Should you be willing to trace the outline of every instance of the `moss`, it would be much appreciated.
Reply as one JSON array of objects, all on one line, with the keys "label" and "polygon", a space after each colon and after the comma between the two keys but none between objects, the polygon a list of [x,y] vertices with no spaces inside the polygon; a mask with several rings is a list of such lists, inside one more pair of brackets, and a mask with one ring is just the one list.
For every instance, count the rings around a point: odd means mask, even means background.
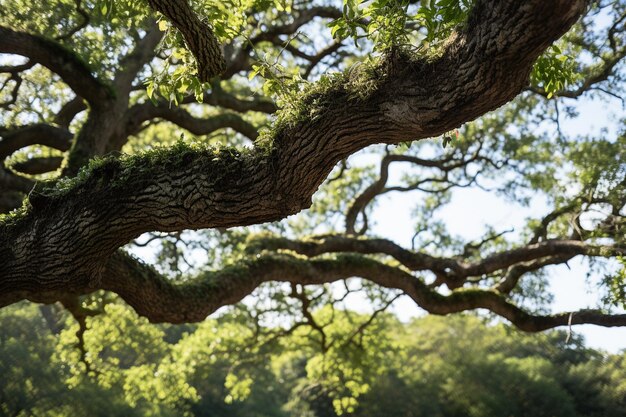
[{"label": "moss", "polygon": [[109,155],[91,159],[86,166],[82,167],[76,176],[47,181],[39,182],[31,194],[30,199],[33,206],[44,206],[52,200],[59,200],[68,195],[73,195],[96,190],[123,190],[127,188],[129,180],[142,172],[158,171],[160,172],[192,165],[200,159],[210,159],[211,171],[218,175],[224,175],[233,170],[227,168],[234,164],[241,163],[246,157],[259,157],[258,151],[251,149],[241,150],[234,148],[217,148],[199,144],[190,144],[180,140],[170,147],[159,147],[134,155]]},{"label": "moss", "polygon": [[465,303],[469,303],[473,305],[473,303],[482,299],[489,294],[499,296],[493,291],[483,289],[471,288],[460,288],[453,291],[448,297],[451,300]]},{"label": "moss", "polygon": [[424,51],[409,47],[395,47],[383,53],[380,57],[364,62],[358,62],[341,72],[332,73],[321,76],[319,80],[313,83],[307,83],[301,89],[291,92],[290,98],[284,100],[287,104],[277,112],[275,121],[270,128],[261,131],[255,143],[259,148],[270,151],[274,148],[277,140],[284,140],[289,134],[291,129],[304,122],[314,122],[332,110],[339,108],[343,104],[353,104],[371,99],[392,76],[404,71],[420,71],[443,55],[444,48],[434,48]]},{"label": "moss", "polygon": [[7,213],[0,214],[0,227],[4,226],[9,227],[17,224],[24,219],[29,215],[30,207],[27,200],[23,200],[22,206]]}]

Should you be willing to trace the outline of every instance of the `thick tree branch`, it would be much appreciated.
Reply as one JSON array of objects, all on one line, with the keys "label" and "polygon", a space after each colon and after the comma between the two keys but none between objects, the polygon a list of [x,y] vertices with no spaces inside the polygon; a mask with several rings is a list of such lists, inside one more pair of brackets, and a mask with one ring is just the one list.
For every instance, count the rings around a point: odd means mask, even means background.
[{"label": "thick tree branch", "polygon": [[[500,106],[511,99],[525,87],[532,64],[540,53],[571,26],[584,10],[586,2],[566,0],[492,1],[478,0],[465,26],[451,36],[438,58],[426,58],[403,53],[392,53],[373,71],[348,73],[338,77],[324,90],[305,94],[299,103],[297,113],[275,127],[267,148],[240,153],[233,150],[191,149],[182,145],[122,159],[111,157],[98,161],[74,180],[60,182],[54,186],[44,184],[30,194],[31,208],[0,225],[0,294],[52,294],[57,291],[80,293],[102,287],[107,278],[107,259],[120,247],[145,232],[239,226],[277,220],[310,206],[312,195],[337,162],[368,145],[378,143],[395,143],[439,135]],[[468,308],[488,308],[514,321],[519,321],[518,312],[504,304],[494,291],[477,299],[454,296],[454,308],[439,310],[440,304],[430,305],[422,292],[412,294],[420,305],[436,313]],[[117,118],[113,111],[92,122],[88,121],[80,134],[109,137]],[[503,268],[509,262],[496,257],[489,260],[489,267],[460,265],[464,272],[479,274],[491,268]],[[531,249],[535,256],[550,255],[551,245],[538,245]],[[220,305],[238,300],[241,294],[225,292]],[[362,272],[348,269],[331,277],[338,279]],[[507,255],[519,262],[528,259],[528,254],[515,252]],[[75,174],[83,163],[79,154],[71,168]],[[373,273],[388,271],[375,268],[361,276],[374,280]],[[368,85],[369,94],[354,90],[354,86]],[[149,295],[149,285],[164,285],[161,281],[140,286]],[[241,283],[243,289],[255,288],[258,283]],[[571,250],[581,250],[574,242],[565,244]],[[279,270],[273,270],[267,279],[274,279]],[[107,283],[105,288],[115,290],[117,284]],[[94,153],[85,155],[102,154],[102,145]],[[451,271],[460,266],[451,262]],[[318,283],[312,276],[310,283]]]}]

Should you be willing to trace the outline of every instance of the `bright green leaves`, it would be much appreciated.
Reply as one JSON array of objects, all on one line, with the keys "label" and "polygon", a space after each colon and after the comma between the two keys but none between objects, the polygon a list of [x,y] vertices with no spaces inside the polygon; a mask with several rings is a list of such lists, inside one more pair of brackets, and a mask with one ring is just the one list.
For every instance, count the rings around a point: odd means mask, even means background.
[{"label": "bright green leaves", "polygon": [[228,373],[224,382],[224,386],[229,392],[225,398],[225,402],[229,404],[235,401],[244,401],[250,396],[251,392],[251,387],[254,381],[250,376],[240,377],[232,373]]},{"label": "bright green leaves", "polygon": [[384,51],[396,46],[411,46],[416,41],[423,40],[429,47],[447,38],[455,27],[464,22],[473,2],[469,0],[458,1],[452,0],[426,1],[417,9],[406,0],[376,0],[369,2],[358,0],[344,0],[343,7],[343,16],[329,24],[333,37],[342,39],[347,38],[353,38],[356,44],[359,39],[369,39],[374,45],[374,50]]},{"label": "bright green leaves", "polygon": [[617,257],[617,260],[621,266],[615,273],[605,275],[602,283],[605,287],[606,285],[607,293],[604,298],[604,302],[610,306],[618,307],[626,309],[626,257]]},{"label": "bright green leaves", "polygon": [[[248,18],[248,13],[254,8],[265,2],[256,0],[225,0],[223,1],[195,1],[191,3],[195,11],[207,22],[209,22],[220,44],[234,39],[244,33]],[[260,7],[270,7],[264,4]],[[284,5],[278,2],[283,8]]]},{"label": "bright green leaves", "polygon": [[[197,77],[196,59],[186,46],[183,36],[161,16],[158,24],[160,29],[166,33],[161,45],[162,52],[167,58],[163,60],[146,82],[148,95],[152,101],[158,96],[178,105],[184,96],[190,93],[194,95],[196,101],[202,102],[203,93],[209,86],[205,83],[201,83]],[[244,44],[249,31],[249,15],[252,11],[263,12],[270,8],[275,7],[285,10],[290,9],[292,5],[287,1],[277,0],[270,2],[266,0],[227,0],[218,2],[196,1],[192,2],[193,9],[204,20],[209,23],[220,44],[226,44],[233,41],[238,45]]]},{"label": "bright green leaves", "polygon": [[153,13],[145,0],[95,0],[93,5],[84,5],[90,11],[91,6],[95,9],[90,16],[91,22],[97,22],[103,25],[107,25],[111,28],[125,28],[129,29],[133,28],[142,27],[146,22],[146,18],[151,17]]},{"label": "bright green leaves", "polygon": [[367,37],[371,39],[378,49],[387,49],[395,45],[404,45],[409,43],[409,32],[406,28],[407,22],[409,17],[408,12],[409,2],[406,0],[374,0],[369,7],[368,17],[370,20],[366,27]]},{"label": "bright green leaves", "polygon": [[103,15],[107,15],[107,14],[110,9],[110,3],[112,3],[112,1],[103,1],[100,7],[100,10]]},{"label": "bright green leaves", "polygon": [[261,58],[256,63],[252,65],[252,70],[248,75],[248,79],[251,80],[258,76],[264,79],[262,89],[264,95],[275,98],[279,106],[284,108],[292,105],[295,100],[295,93],[301,90],[301,86],[307,82],[301,78],[299,67],[285,67],[279,63],[280,56],[272,57],[271,54],[267,54]]},{"label": "bright green leaves", "polygon": [[[320,384],[329,395],[336,414],[340,415],[353,413],[359,405],[359,398],[369,392],[373,383],[379,375],[385,371],[385,364],[389,363],[399,348],[391,337],[378,337],[386,330],[392,329],[397,325],[397,321],[387,315],[377,316],[368,326],[360,327],[368,318],[350,311],[339,310],[326,306],[315,312],[315,318],[320,323],[328,323],[324,328],[328,343],[328,348],[315,354],[308,359],[306,366],[307,378]],[[306,340],[306,331],[295,333],[296,338],[301,337]]]},{"label": "bright green leaves", "polygon": [[[0,311],[0,375],[6,376],[0,385],[0,412],[4,415],[71,416],[84,417],[104,412],[111,416],[212,416],[216,417],[346,415],[357,417],[404,416],[427,417],[461,415],[477,416],[508,415],[557,416],[586,415],[584,410],[596,409],[594,416],[624,416],[624,354],[611,355],[585,348],[576,334],[568,343],[563,330],[533,335],[522,334],[504,325],[486,325],[479,318],[466,315],[447,317],[428,316],[403,324],[388,314],[381,314],[360,333],[354,333],[369,316],[348,311],[321,308],[312,312],[334,345],[324,353],[310,328],[303,326],[277,340],[280,350],[259,350],[261,343],[253,344],[255,334],[285,329],[263,325],[256,328],[248,314],[227,313],[219,319],[188,326],[154,326],[137,317],[129,308],[117,303],[107,308],[109,314],[92,319],[85,335],[89,357],[97,372],[90,375],[80,374],[72,318],[50,306],[41,307],[49,313],[42,315],[36,305],[14,305]],[[54,331],[53,316],[64,329],[60,335]],[[113,355],[121,360],[116,364],[109,360]]]},{"label": "bright green leaves", "polygon": [[580,77],[576,70],[576,65],[575,61],[563,53],[556,44],[551,47],[538,58],[531,72],[531,84],[544,90],[548,99],[552,98],[556,92],[563,90],[567,86],[575,82]]},{"label": "bright green leaves", "polygon": [[409,32],[406,28],[406,23],[410,18],[408,10],[409,2],[405,0],[375,0],[371,3],[358,0],[343,0],[343,16],[329,24],[332,36],[339,39],[352,38],[358,47],[358,39],[366,38],[374,42],[374,50],[385,50],[395,45],[407,43]]},{"label": "bright green leaves", "polygon": [[145,81],[147,95],[154,103],[159,96],[177,105],[181,102],[186,95],[191,92],[200,104],[203,100],[204,91],[208,89],[208,83],[201,83],[198,78],[196,72],[196,62],[194,57],[190,51],[184,46],[184,41],[182,35],[176,30],[162,17],[158,21],[159,30],[166,31],[165,36],[161,44],[161,48],[169,54],[169,58],[161,62],[160,70],[155,73]]},{"label": "bright green leaves", "polygon": [[102,389],[122,393],[124,402],[135,408],[141,410],[143,415],[158,415],[157,410],[181,410],[184,404],[198,399],[196,391],[187,383],[188,364],[178,363],[172,358],[173,345],[166,343],[166,335],[160,327],[150,324],[145,318],[140,318],[129,308],[121,304],[112,303],[105,305],[105,313],[87,320],[88,330],[84,333],[85,359],[94,372],[86,376],[76,345],[76,323],[69,326],[61,333],[57,352],[58,360],[70,366],[71,374],[64,383],[76,388],[90,379]]},{"label": "bright green leaves", "polygon": [[94,6],[99,11],[101,15],[111,19],[117,19],[112,23],[120,23],[119,19],[138,18],[142,18],[149,14],[148,4],[144,1],[126,0],[96,0]]},{"label": "bright green leaves", "polygon": [[467,15],[473,4],[473,0],[428,0],[422,2],[422,6],[418,11],[414,18],[418,22],[424,27],[426,35],[425,40],[430,45],[435,44],[446,39],[451,34],[455,27],[463,23],[467,17]]},{"label": "bright green leaves", "polygon": [[204,92],[209,89],[209,83],[203,83],[198,80],[196,73],[194,59],[190,52],[183,48],[175,48],[171,55],[180,59],[181,64],[174,67],[171,65],[171,61],[164,62],[162,71],[146,80],[146,92],[151,101],[156,102],[159,96],[176,105],[181,103],[185,96],[190,93],[193,94],[196,101],[202,104],[203,100]]}]

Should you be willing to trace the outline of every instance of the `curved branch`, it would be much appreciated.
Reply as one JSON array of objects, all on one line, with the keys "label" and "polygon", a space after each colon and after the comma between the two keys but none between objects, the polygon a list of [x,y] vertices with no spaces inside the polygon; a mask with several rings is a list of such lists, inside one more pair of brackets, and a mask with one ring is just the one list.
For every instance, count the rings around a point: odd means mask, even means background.
[{"label": "curved branch", "polygon": [[0,213],[7,213],[21,206],[24,199],[23,193],[12,191],[3,191],[0,195]]},{"label": "curved branch", "polygon": [[0,168],[0,191],[8,190],[13,191],[18,191],[23,193],[27,193],[31,191],[35,183],[31,180],[25,177],[20,176],[6,170],[7,169]]},{"label": "curved branch", "polygon": [[[220,89],[215,89],[212,93],[205,92],[203,96],[203,103],[236,111],[241,113],[251,111],[255,111],[270,114],[275,113],[278,109],[275,103],[272,100],[256,97],[250,100],[246,100],[238,98],[230,94],[224,92]],[[196,102],[195,96],[187,96],[180,104],[187,104]]]},{"label": "curved branch", "polygon": [[325,236],[304,241],[296,241],[285,238],[272,238],[262,237],[252,240],[247,248],[249,252],[258,252],[262,250],[269,250],[273,251],[283,249],[290,250],[308,257],[312,257],[332,253],[340,253],[381,254],[391,256],[407,268],[413,271],[421,271],[428,270],[443,278],[449,284],[458,287],[469,277],[490,274],[525,262],[529,262],[548,257],[565,257],[569,259],[577,255],[600,256],[604,257],[626,255],[626,248],[617,246],[596,246],[573,240],[550,240],[492,254],[474,262],[464,262],[459,257],[441,258],[422,253],[409,251],[389,240],[383,239],[365,239],[338,235],[336,236]]},{"label": "curved branch", "polygon": [[237,302],[249,294],[263,282],[274,281],[305,285],[317,285],[355,277],[361,277],[384,287],[400,289],[414,300],[421,307],[431,313],[443,315],[479,308],[487,309],[505,318],[524,331],[535,332],[569,324],[571,315],[571,324],[594,324],[608,327],[626,325],[626,314],[609,315],[593,310],[587,310],[543,316],[530,314],[507,301],[495,292],[487,290],[460,290],[444,296],[430,289],[420,280],[401,270],[361,256],[345,255],[332,259],[304,260],[289,256],[262,256],[253,261],[249,261],[215,272],[209,272],[189,282],[177,285],[161,276],[153,269],[119,251],[111,259],[103,276],[102,287],[117,293],[141,315],[153,322],[165,322],[178,323],[203,320],[220,307]]},{"label": "curved branch", "polygon": [[132,51],[122,58],[119,64],[120,68],[116,73],[114,83],[118,90],[122,91],[117,93],[127,95],[132,88],[132,83],[143,66],[147,63],[154,57],[155,49],[163,37],[163,33],[157,27],[156,22],[153,21],[148,25],[147,32],[143,38],[137,41]]},{"label": "curved branch", "polygon": [[[526,84],[532,64],[539,54],[575,22],[586,6],[583,0],[524,1],[510,0],[492,1],[478,0],[463,28],[452,35],[438,58],[417,57],[403,53],[390,54],[378,67],[360,74],[355,72],[335,77],[326,90],[310,92],[302,97],[298,107],[300,113],[276,126],[269,147],[244,151],[188,148],[181,144],[172,148],[119,159],[110,157],[97,161],[75,178],[55,185],[43,184],[30,194],[31,207],[0,226],[0,294],[59,291],[79,293],[102,286],[108,258],[120,247],[145,232],[240,226],[281,219],[310,206],[312,195],[337,162],[370,144],[403,142],[408,140],[437,136],[504,104],[520,92]],[[364,96],[350,89],[354,84],[375,83],[374,91]],[[90,129],[110,130],[110,119],[103,118]],[[508,261],[492,259],[489,268],[502,268]],[[552,253],[539,245],[534,251]],[[513,259],[518,262],[528,259],[520,255]],[[580,251],[574,244],[566,244]]]},{"label": "curved branch", "polygon": [[21,173],[32,175],[37,175],[54,171],[61,167],[63,157],[37,157],[18,162],[11,165],[12,169]]},{"label": "curved branch", "polygon": [[14,152],[25,147],[33,145],[44,145],[62,151],[66,151],[70,148],[73,135],[66,129],[44,124],[36,124],[5,131],[0,130],[0,160],[10,155]]},{"label": "curved branch", "polygon": [[63,105],[57,114],[53,122],[58,125],[67,129],[76,115],[83,111],[87,109],[87,106],[82,98],[77,96]]},{"label": "curved branch", "polygon": [[59,75],[68,86],[76,93],[94,105],[103,100],[111,99],[112,95],[110,88],[96,78],[87,65],[78,56],[61,45],[38,35],[13,30],[0,25],[0,53],[16,54],[29,58],[31,62],[39,63]]},{"label": "curved branch", "polygon": [[193,116],[184,109],[180,107],[172,107],[162,102],[156,105],[148,102],[133,106],[128,110],[126,118],[127,122],[125,136],[132,135],[138,132],[142,123],[156,118],[160,118],[173,123],[187,130],[196,135],[206,135],[220,129],[229,127],[249,138],[253,140],[257,138],[258,134],[257,128],[245,120],[239,115],[235,113],[225,113],[204,118],[198,118]]},{"label": "curved branch", "polygon": [[76,12],[81,16],[81,22],[64,34],[56,37],[55,40],[66,40],[70,38],[75,34],[86,27],[90,21],[90,16],[87,11],[82,8],[82,0],[75,0]]},{"label": "curved branch", "polygon": [[227,80],[235,74],[249,67],[249,55],[256,45],[262,42],[271,41],[281,35],[290,35],[296,33],[298,29],[316,18],[338,19],[342,16],[342,12],[338,9],[332,7],[322,6],[317,6],[303,10],[299,10],[290,22],[269,27],[257,35],[252,37],[246,45],[238,50],[234,56],[230,58],[226,69],[222,77]]},{"label": "curved branch", "polygon": [[16,103],[18,98],[19,92],[23,79],[20,73],[29,69],[33,67],[35,63],[29,60],[25,63],[20,65],[10,66],[0,66],[0,73],[7,73],[11,75],[5,80],[0,88],[0,92],[4,91],[4,90],[11,81],[13,81],[13,87],[10,94],[11,98],[4,102],[0,103],[0,108],[7,108]]},{"label": "curved branch", "polygon": [[354,200],[347,213],[345,222],[347,234],[357,234],[355,227],[359,213],[366,215],[364,211],[374,198],[390,189],[385,188],[388,180],[390,164],[394,162],[406,162],[425,167],[437,167],[445,173],[472,161],[454,161],[451,154],[448,158],[437,160],[425,160],[417,157],[405,155],[386,155],[381,161],[379,177],[376,181],[369,186]]},{"label": "curved branch", "polygon": [[567,254],[564,255],[560,255],[552,256],[525,263],[518,264],[511,267],[497,285],[495,285],[495,290],[503,294],[509,294],[517,286],[519,281],[523,276],[525,274],[529,272],[536,271],[548,265],[556,265],[565,263],[577,255]]}]

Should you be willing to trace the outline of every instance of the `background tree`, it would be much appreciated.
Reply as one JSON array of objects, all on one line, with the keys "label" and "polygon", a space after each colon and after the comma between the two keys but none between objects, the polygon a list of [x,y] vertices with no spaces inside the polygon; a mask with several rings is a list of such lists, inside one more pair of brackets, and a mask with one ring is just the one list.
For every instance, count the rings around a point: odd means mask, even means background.
[{"label": "background tree", "polygon": [[[120,303],[109,303],[106,314],[95,317],[85,335],[88,357],[82,361],[74,345],[74,332],[78,326],[69,314],[57,311],[63,327],[41,318],[49,316],[32,304],[14,305],[0,312],[3,333],[0,342],[0,354],[3,378],[0,382],[0,415],[88,416],[92,415],[183,416],[364,416],[520,416],[525,415],[590,417],[623,415],[626,410],[626,387],[623,380],[625,354],[612,354],[585,348],[579,336],[566,340],[565,331],[553,331],[538,335],[525,335],[504,324],[490,325],[480,318],[462,315],[449,318],[423,317],[403,324],[390,314],[381,314],[360,334],[355,334],[353,320],[366,321],[370,316],[346,310],[335,310],[335,320],[326,329],[330,346],[325,352],[316,335],[303,327],[287,335],[275,336],[282,328],[260,326],[263,331],[252,337],[252,330],[258,324],[241,306],[224,316],[192,325],[154,325],[136,316],[130,308]],[[315,319],[324,320],[329,308],[315,312]],[[89,363],[90,371],[85,373],[85,363]]]},{"label": "background tree", "polygon": [[[0,304],[4,306],[26,299],[47,304],[59,301],[78,319],[80,337],[93,316],[107,311],[112,296],[96,290],[113,292],[152,322],[194,322],[257,291],[259,300],[249,313],[260,321],[289,316],[291,329],[310,328],[327,355],[334,351],[324,322],[322,305],[338,306],[358,290],[373,302],[374,316],[404,294],[429,313],[445,314],[483,308],[530,332],[571,324],[625,325],[626,315],[602,309],[547,313],[546,268],[582,256],[592,261],[591,274],[603,273],[608,306],[623,303],[624,271],[617,263],[624,255],[625,133],[609,131],[602,137],[567,137],[559,128],[560,112],[574,113],[565,101],[593,93],[622,99],[625,2],[541,1],[412,2],[387,2],[333,4],[322,2],[196,2],[191,10],[187,2],[60,1],[31,6],[18,1],[3,2],[0,35],[3,77],[0,152],[3,158],[0,197],[5,214],[0,220]],[[462,241],[436,220],[436,213],[449,202],[452,190],[472,186],[488,188],[522,204],[541,192],[550,209],[512,234],[490,229],[479,241]],[[410,250],[370,233],[372,208],[382,194],[396,192],[417,192],[423,199],[415,212],[415,237]],[[161,268],[149,267],[123,250],[154,243],[160,249]],[[347,157],[375,144],[401,145],[367,148],[380,156],[378,171]],[[389,185],[390,166],[408,165],[401,183]],[[357,382],[344,397],[328,398],[346,409],[361,387]],[[305,215],[242,230],[229,228],[279,220],[309,207]],[[341,290],[327,284],[353,277],[366,279]],[[89,365],[87,342],[82,336],[79,345],[83,362]],[[525,367],[524,363],[510,363],[510,373]],[[199,251],[208,256],[208,263],[199,262]],[[443,135],[442,141],[424,140]]]}]

